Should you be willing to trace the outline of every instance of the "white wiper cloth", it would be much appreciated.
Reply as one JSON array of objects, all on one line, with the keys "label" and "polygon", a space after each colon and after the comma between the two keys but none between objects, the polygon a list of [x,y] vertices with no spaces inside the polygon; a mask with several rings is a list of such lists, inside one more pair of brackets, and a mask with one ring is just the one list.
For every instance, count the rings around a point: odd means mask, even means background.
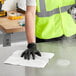
[{"label": "white wiper cloth", "polygon": [[36,57],[34,61],[32,58],[32,56],[30,60],[26,60],[22,57],[20,57],[23,51],[24,50],[18,50],[14,52],[4,63],[8,64],[17,65],[30,67],[39,68],[44,68],[49,61],[49,59],[51,59],[54,55],[54,53],[51,53],[41,52],[42,56],[41,57],[37,56]]}]

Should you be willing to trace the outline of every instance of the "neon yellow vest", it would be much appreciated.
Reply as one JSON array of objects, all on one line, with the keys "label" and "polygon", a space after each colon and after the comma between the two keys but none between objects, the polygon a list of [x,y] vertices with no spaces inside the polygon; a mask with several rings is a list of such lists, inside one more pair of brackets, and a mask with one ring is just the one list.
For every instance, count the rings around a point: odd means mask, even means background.
[{"label": "neon yellow vest", "polygon": [[67,11],[71,6],[75,4],[75,0],[68,0],[70,1],[66,0],[36,0],[37,5],[36,10],[37,11],[36,18],[36,37],[40,38],[41,39],[49,39],[59,37],[63,35],[67,36],[68,37],[73,35],[76,34],[76,25],[71,15],[67,13]]}]

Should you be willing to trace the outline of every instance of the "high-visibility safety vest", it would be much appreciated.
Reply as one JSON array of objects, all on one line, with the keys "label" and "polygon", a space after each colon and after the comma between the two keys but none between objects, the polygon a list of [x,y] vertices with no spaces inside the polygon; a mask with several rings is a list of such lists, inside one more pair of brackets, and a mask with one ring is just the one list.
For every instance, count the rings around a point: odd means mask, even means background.
[{"label": "high-visibility safety vest", "polygon": [[49,39],[59,37],[63,35],[67,36],[68,37],[73,35],[76,34],[76,25],[71,15],[70,14],[69,15],[67,11],[70,7],[71,8],[72,5],[75,5],[75,0],[36,0],[36,6],[37,4],[36,8],[36,12],[37,10],[36,15],[36,37],[40,38],[41,39]]}]

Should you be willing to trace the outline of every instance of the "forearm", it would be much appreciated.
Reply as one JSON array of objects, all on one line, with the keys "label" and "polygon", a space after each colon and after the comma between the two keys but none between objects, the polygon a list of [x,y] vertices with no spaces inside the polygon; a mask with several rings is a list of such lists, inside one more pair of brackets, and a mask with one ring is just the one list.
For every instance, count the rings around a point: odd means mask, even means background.
[{"label": "forearm", "polygon": [[28,43],[30,43],[34,42],[34,44],[36,40],[35,39],[35,12],[30,11],[26,11],[26,15],[25,19],[26,27],[25,25],[26,31],[26,36]]}]

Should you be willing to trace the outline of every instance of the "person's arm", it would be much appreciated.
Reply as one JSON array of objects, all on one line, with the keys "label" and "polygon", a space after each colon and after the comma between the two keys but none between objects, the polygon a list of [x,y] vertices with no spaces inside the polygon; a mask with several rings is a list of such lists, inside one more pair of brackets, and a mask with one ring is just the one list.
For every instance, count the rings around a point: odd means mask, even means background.
[{"label": "person's arm", "polygon": [[25,14],[25,19],[26,27],[25,25],[26,30],[25,28],[26,32],[26,36],[28,43],[35,43],[36,42],[35,33],[35,16],[36,10],[36,6],[27,6],[26,9],[27,10]]},{"label": "person's arm", "polygon": [[29,60],[30,59],[30,55],[32,55],[32,58],[35,59],[35,55],[41,56],[41,54],[39,50],[38,50],[35,42],[36,42],[35,38],[36,40],[35,35],[35,19],[36,7],[36,3],[35,5],[36,1],[37,0],[26,0],[28,5],[27,4],[27,9],[25,14],[25,18],[26,20],[25,19],[26,25],[25,27],[26,31],[26,35],[28,43],[27,48],[21,55],[21,57],[24,57],[24,59],[28,59]]}]

